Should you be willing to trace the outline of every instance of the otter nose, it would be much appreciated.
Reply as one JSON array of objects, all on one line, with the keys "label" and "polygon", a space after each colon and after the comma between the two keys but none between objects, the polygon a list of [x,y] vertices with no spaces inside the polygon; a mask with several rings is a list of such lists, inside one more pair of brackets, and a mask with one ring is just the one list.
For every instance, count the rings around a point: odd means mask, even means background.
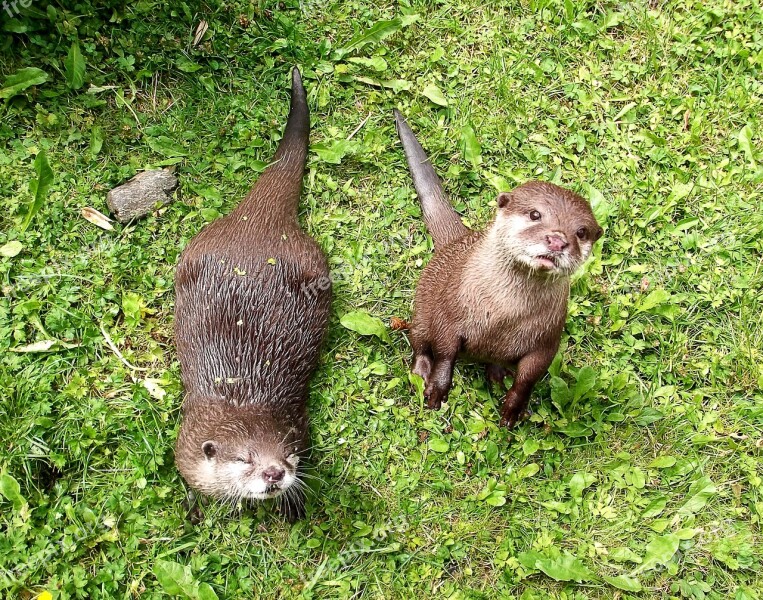
[{"label": "otter nose", "polygon": [[284,478],[285,474],[285,470],[278,466],[272,465],[274,466],[270,466],[263,471],[262,476],[265,481],[270,484],[274,484],[280,482]]},{"label": "otter nose", "polygon": [[558,235],[547,235],[546,238],[549,249],[554,252],[559,252],[565,249],[569,245],[567,241],[562,237]]}]

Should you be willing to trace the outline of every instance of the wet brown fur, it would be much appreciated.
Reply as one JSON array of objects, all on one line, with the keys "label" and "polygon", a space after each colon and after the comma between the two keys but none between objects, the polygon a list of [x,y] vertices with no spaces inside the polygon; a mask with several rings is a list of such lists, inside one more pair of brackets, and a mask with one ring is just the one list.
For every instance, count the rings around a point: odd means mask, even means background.
[{"label": "wet brown fur", "polygon": [[[429,408],[438,409],[447,397],[456,358],[462,356],[488,363],[487,374],[490,381],[503,381],[510,366],[515,368],[513,382],[506,394],[501,411],[501,423],[512,428],[526,410],[534,384],[545,374],[557,351],[565,321],[569,291],[569,274],[584,261],[601,232],[588,203],[577,194],[549,183],[530,182],[499,196],[497,220],[482,232],[473,232],[464,226],[448,201],[429,161],[402,117],[396,111],[396,121],[423,210],[425,222],[436,243],[434,256],[424,270],[416,290],[413,316],[409,334],[414,354],[412,371],[425,379],[425,397]],[[556,256],[571,272],[543,272],[516,259],[523,246],[532,247],[552,234],[563,237],[568,243],[568,257]],[[542,224],[526,223],[526,230],[510,231],[505,219],[514,218],[518,223],[536,209],[543,214]],[[579,240],[576,233],[583,227],[587,238]]]},{"label": "wet brown fur", "polygon": [[[232,459],[234,452],[275,456],[282,462],[290,452],[302,457],[308,448],[308,420],[306,406],[309,379],[317,363],[329,316],[331,294],[328,264],[320,248],[300,227],[297,214],[308,144],[309,116],[299,73],[295,68],[293,75],[291,108],[286,130],[270,166],[264,171],[244,201],[228,215],[205,227],[184,249],[176,271],[175,334],[185,393],[182,423],[176,447],[176,460],[179,470],[192,486],[214,496],[234,497],[233,488],[205,489],[199,470],[202,446],[207,440],[222,440],[218,460]],[[289,519],[302,515],[303,498],[300,489],[281,497]]]}]

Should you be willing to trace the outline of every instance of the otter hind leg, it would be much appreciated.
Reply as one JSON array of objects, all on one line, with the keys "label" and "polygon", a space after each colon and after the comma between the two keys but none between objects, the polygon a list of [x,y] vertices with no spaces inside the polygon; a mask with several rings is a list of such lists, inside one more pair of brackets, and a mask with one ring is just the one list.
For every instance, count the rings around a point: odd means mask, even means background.
[{"label": "otter hind leg", "polygon": [[545,374],[555,355],[555,348],[545,348],[532,354],[527,355],[521,358],[517,365],[515,377],[511,387],[506,394],[501,410],[501,425],[511,429],[526,416],[531,393],[538,380]]}]

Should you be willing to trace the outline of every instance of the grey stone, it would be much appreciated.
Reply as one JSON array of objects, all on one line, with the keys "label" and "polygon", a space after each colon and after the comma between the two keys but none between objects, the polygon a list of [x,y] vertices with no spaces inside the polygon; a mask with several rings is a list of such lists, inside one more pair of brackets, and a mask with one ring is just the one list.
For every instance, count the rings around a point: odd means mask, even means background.
[{"label": "grey stone", "polygon": [[121,223],[126,223],[150,213],[154,209],[168,203],[173,199],[173,193],[178,185],[177,176],[168,168],[141,172],[124,184],[115,188],[108,193],[107,204],[114,217]]}]

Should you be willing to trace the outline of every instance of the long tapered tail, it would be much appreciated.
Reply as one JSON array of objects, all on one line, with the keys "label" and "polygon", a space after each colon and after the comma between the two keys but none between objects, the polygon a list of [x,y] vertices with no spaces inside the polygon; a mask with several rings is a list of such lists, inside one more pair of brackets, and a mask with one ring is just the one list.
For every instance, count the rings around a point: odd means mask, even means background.
[{"label": "long tapered tail", "polygon": [[306,96],[299,70],[295,67],[292,71],[292,84],[290,110],[283,136],[270,164],[261,175],[245,200],[238,208],[244,207],[248,210],[254,207],[267,207],[269,218],[279,218],[296,219],[301,192],[309,139],[309,111],[306,100]]},{"label": "long tapered tail", "polygon": [[423,217],[428,230],[433,238],[436,250],[471,232],[461,221],[459,216],[450,203],[445,193],[441,182],[422,147],[399,111],[394,110],[394,114],[398,133],[403,146],[408,166],[422,207]]}]

